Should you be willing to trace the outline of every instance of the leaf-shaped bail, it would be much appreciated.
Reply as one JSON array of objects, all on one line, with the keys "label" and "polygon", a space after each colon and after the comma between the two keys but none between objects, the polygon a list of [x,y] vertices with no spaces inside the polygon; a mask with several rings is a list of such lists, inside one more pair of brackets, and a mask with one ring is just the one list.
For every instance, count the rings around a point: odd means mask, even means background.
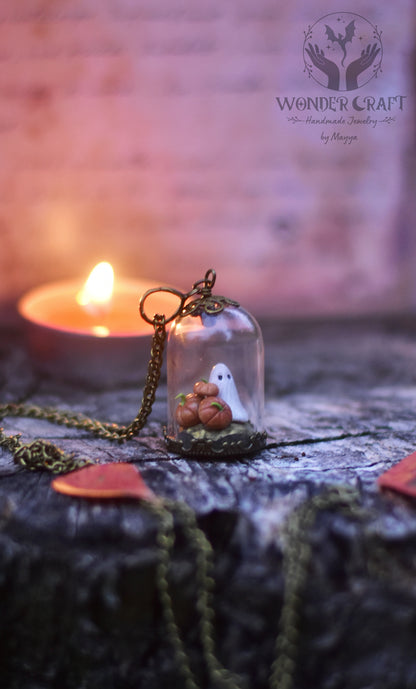
[{"label": "leaf-shaped bail", "polygon": [[194,283],[192,290],[187,294],[187,299],[191,299],[184,306],[179,317],[190,315],[198,316],[204,313],[208,315],[214,315],[221,313],[226,306],[230,306],[239,307],[239,303],[226,297],[212,294],[212,290],[216,280],[216,273],[214,269],[209,269],[206,273],[203,279]]}]

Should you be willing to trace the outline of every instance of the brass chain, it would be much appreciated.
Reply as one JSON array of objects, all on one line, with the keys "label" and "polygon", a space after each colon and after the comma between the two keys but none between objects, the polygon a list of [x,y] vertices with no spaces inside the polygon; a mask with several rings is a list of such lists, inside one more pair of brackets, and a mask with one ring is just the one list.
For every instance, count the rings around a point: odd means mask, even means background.
[{"label": "brass chain", "polygon": [[[0,405],[0,420],[6,416],[19,417],[26,417],[50,421],[57,424],[90,432],[97,437],[107,440],[123,442],[137,435],[144,426],[152,409],[160,377],[163,360],[163,353],[166,336],[165,320],[163,316],[156,315],[153,320],[154,332],[152,339],[151,354],[143,394],[141,406],[134,420],[127,426],[103,422],[90,418],[86,415],[70,411],[66,411],[24,403],[11,403]],[[60,473],[82,467],[92,462],[85,459],[76,458],[73,454],[69,455],[51,443],[39,439],[29,444],[20,443],[20,435],[12,436],[6,436],[3,429],[0,429],[0,445],[12,452],[15,462],[30,470],[46,469],[54,473]]]},{"label": "brass chain", "polygon": [[169,568],[171,561],[172,552],[175,540],[173,516],[169,509],[165,509],[162,504],[154,504],[148,503],[148,508],[157,515],[158,525],[156,538],[159,551],[159,558],[156,570],[156,580],[158,593],[162,609],[168,640],[174,652],[176,665],[183,680],[185,689],[198,689],[198,684],[188,658],[175,617],[169,581]]},{"label": "brass chain", "polygon": [[78,469],[93,463],[89,460],[75,457],[73,453],[69,455],[51,443],[48,443],[42,440],[36,440],[29,444],[22,444],[14,453],[14,460],[24,468],[32,471],[45,469],[55,473],[62,473],[71,471]]},{"label": "brass chain", "polygon": [[[213,598],[214,580],[212,576],[213,562],[213,549],[203,531],[198,527],[195,514],[186,504],[165,500],[162,504],[149,506],[159,519],[157,542],[160,550],[160,557],[157,569],[157,584],[169,640],[175,653],[176,664],[187,689],[199,689],[174,613],[169,582],[169,566],[175,539],[174,532],[174,516],[178,517],[185,535],[195,554],[197,590],[196,608],[199,614],[199,629],[203,658],[212,686],[224,689],[242,689],[242,681],[222,666],[215,652],[215,640]],[[330,486],[325,492],[307,500],[294,511],[286,525],[286,544],[283,555],[284,591],[276,644],[276,659],[272,665],[269,685],[271,689],[293,689],[302,619],[302,599],[312,556],[310,533],[319,513],[328,510],[336,510],[350,518],[361,520],[366,513],[360,505],[360,496],[358,491],[348,486]]]},{"label": "brass chain", "polygon": [[179,517],[185,535],[194,553],[196,568],[195,578],[197,586],[197,594],[196,609],[199,614],[199,635],[204,661],[212,686],[219,687],[223,689],[239,689],[236,678],[220,662],[217,657],[215,640],[213,598],[215,583],[213,576],[213,549],[203,530],[198,527],[195,512],[185,503],[164,500],[164,504],[171,512]]},{"label": "brass chain", "polygon": [[288,521],[286,528],[286,545],[283,555],[284,591],[283,604],[281,609],[276,647],[276,659],[273,664],[270,679],[270,689],[292,689],[297,661],[297,655],[301,624],[301,613],[302,597],[309,571],[309,567],[312,556],[312,548],[309,535],[319,513],[325,510],[334,509],[354,518],[362,519],[364,512],[359,503],[359,491],[344,485],[342,486],[330,486],[323,494],[319,494],[304,502],[295,512]]},{"label": "brass chain", "polygon": [[151,412],[160,378],[163,359],[163,354],[166,337],[165,318],[162,316],[154,316],[154,333],[152,341],[151,353],[141,406],[137,415],[133,421],[127,426],[118,428],[118,440],[121,442],[128,440],[137,435],[144,426]]}]

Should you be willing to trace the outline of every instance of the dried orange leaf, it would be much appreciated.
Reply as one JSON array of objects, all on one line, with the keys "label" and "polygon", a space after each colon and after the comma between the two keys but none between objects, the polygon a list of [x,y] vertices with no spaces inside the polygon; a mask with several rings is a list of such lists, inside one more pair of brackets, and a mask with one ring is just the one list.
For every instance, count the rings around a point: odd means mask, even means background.
[{"label": "dried orange leaf", "polygon": [[379,487],[399,492],[416,498],[416,451],[403,459],[394,465],[380,476],[379,477],[377,482]]},{"label": "dried orange leaf", "polygon": [[112,498],[133,497],[154,502],[157,498],[144,482],[140,474],[133,465],[126,463],[113,463],[100,465],[90,465],[57,478],[52,483],[52,487],[58,492],[73,496],[101,499]]}]

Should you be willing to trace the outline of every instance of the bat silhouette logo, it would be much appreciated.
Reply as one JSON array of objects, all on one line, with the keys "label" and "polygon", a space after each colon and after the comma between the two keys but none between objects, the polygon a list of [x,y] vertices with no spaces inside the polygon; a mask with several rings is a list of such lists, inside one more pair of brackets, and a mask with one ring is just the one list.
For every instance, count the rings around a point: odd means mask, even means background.
[{"label": "bat silhouette logo", "polygon": [[346,27],[345,32],[345,36],[342,36],[339,32],[337,37],[332,28],[325,24],[326,34],[330,41],[335,42],[339,44],[343,52],[343,58],[340,65],[344,66],[344,61],[347,55],[346,47],[346,43],[351,42],[354,36],[355,32],[355,23],[353,19]]}]

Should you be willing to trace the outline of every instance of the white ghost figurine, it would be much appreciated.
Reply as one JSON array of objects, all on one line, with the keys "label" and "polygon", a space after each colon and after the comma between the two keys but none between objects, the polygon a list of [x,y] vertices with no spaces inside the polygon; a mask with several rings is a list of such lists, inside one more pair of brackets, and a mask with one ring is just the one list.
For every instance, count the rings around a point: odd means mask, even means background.
[{"label": "white ghost figurine", "polygon": [[215,383],[219,390],[218,396],[224,400],[229,406],[232,412],[232,420],[238,422],[247,422],[249,419],[248,415],[240,400],[236,386],[232,375],[228,367],[222,363],[218,363],[212,368],[208,382]]}]

